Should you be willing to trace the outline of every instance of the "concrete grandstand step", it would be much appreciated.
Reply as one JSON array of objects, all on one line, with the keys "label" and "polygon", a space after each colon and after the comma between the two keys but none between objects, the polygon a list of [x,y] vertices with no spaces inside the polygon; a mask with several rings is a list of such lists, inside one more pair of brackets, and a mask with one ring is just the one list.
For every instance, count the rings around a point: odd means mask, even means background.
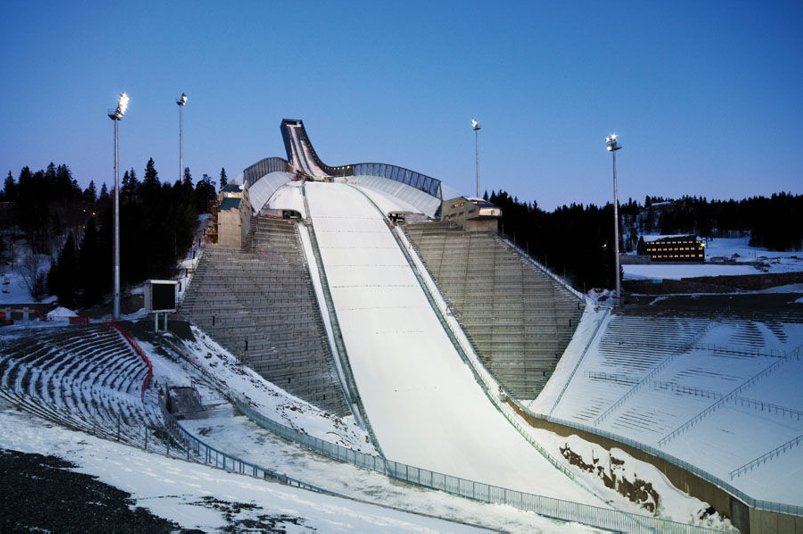
[{"label": "concrete grandstand step", "polygon": [[555,356],[563,353],[583,312],[585,302],[546,273],[491,234],[471,233],[442,223],[410,224],[405,229],[415,249],[432,275],[481,358],[501,382],[508,386],[514,395],[525,394],[532,399],[534,388],[540,390],[557,362]]},{"label": "concrete grandstand step", "polygon": [[290,385],[284,389],[311,402],[326,402],[320,406],[339,415],[350,413],[337,375],[303,251],[294,222],[262,218],[257,218],[249,252],[229,249],[216,251],[200,260],[204,267],[204,277],[190,284],[181,312],[241,360],[251,365],[268,380],[286,381],[290,377]]}]

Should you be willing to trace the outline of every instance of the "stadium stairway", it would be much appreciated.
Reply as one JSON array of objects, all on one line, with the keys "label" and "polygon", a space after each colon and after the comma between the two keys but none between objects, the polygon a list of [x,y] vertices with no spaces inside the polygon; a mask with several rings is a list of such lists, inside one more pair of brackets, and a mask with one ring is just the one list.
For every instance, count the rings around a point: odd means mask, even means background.
[{"label": "stadium stairway", "polygon": [[339,416],[351,414],[338,377],[295,223],[278,219],[258,218],[248,247],[244,250],[214,246],[207,246],[179,311],[243,362],[265,378],[292,394]]},{"label": "stadium stairway", "polygon": [[583,300],[493,234],[465,231],[447,223],[428,223],[406,225],[405,230],[414,247],[438,285],[485,366],[515,397],[526,399],[535,398],[549,379],[574,332],[584,309]]}]

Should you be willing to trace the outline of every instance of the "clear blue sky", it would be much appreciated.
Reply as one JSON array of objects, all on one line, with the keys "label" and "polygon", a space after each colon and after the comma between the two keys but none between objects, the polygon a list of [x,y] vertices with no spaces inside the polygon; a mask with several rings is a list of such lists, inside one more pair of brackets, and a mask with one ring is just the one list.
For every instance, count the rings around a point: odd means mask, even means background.
[{"label": "clear blue sky", "polygon": [[69,165],[80,184],[113,182],[113,127],[106,115],[123,89],[132,97],[128,113],[120,125],[121,165],[142,174],[147,158],[153,157],[162,179],[172,181],[178,176],[178,109],[174,101],[184,90],[190,96],[185,112],[185,161],[196,179],[206,172],[216,179],[222,166],[232,178],[261,157],[285,154],[278,126],[282,118],[302,118],[319,155],[329,164],[371,161],[394,163],[437,177],[467,194],[474,190],[474,138],[469,119],[479,118],[482,189],[504,189],[524,200],[536,200],[545,209],[572,202],[604,204],[611,195],[610,154],[604,150],[604,135],[616,131],[625,149],[618,153],[620,197],[702,195],[711,198],[738,198],[781,191],[803,193],[803,3],[799,1],[548,2],[272,1],[48,2],[5,0],[0,6],[3,30],[0,34],[0,172],[18,174],[21,167],[43,168],[51,161]]}]

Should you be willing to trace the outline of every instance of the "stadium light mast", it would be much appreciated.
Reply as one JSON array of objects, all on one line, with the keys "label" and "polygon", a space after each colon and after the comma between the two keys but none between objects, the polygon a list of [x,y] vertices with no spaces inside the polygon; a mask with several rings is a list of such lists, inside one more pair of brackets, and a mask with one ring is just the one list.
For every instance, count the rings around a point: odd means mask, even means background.
[{"label": "stadium light mast", "polygon": [[616,152],[623,147],[618,143],[616,134],[611,134],[605,138],[606,149],[612,153],[613,169],[613,182],[614,212],[615,264],[616,296],[615,303],[618,307],[621,303],[621,281],[620,268],[619,245],[619,226],[618,203],[618,192],[616,168]]},{"label": "stadium light mast", "polygon": [[125,114],[129,102],[129,98],[126,92],[122,92],[119,97],[116,109],[107,113],[108,117],[113,121],[114,125],[114,199],[113,203],[114,219],[114,241],[113,264],[113,320],[120,320],[120,234],[119,205],[120,190],[119,185],[119,142],[118,129],[119,123]]},{"label": "stadium light mast", "polygon": [[478,137],[479,131],[481,127],[478,121],[474,117],[471,121],[471,126],[475,133],[475,160],[476,182],[476,197],[479,198],[480,196],[480,182],[479,159],[479,144]]},{"label": "stadium light mast", "polygon": [[186,104],[188,99],[186,93],[182,92],[181,96],[175,101],[179,107],[179,131],[180,165],[179,181],[183,180],[184,169],[183,164],[183,108]]}]

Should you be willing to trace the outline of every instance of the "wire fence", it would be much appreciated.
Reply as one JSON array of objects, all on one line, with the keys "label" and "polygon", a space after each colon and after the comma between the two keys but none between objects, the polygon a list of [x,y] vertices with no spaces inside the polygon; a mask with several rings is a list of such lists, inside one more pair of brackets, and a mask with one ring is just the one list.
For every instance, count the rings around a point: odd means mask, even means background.
[{"label": "wire fence", "polygon": [[258,413],[247,403],[239,399],[234,399],[236,407],[245,415],[266,430],[324,456],[382,474],[407,483],[486,503],[507,505],[544,516],[564,521],[576,521],[594,527],[627,532],[661,532],[680,533],[703,532],[724,532],[720,529],[712,529],[675,522],[664,519],[610,509],[528,493],[465,479],[385,459],[375,455],[358,452],[287,427]]}]

